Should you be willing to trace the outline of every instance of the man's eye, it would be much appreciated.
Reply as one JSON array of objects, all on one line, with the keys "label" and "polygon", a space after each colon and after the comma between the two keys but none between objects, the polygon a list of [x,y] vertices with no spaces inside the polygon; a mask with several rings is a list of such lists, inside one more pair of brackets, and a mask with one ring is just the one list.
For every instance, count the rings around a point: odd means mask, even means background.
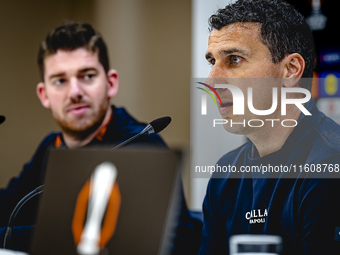
[{"label": "man's eye", "polygon": [[208,61],[210,65],[215,65],[215,59],[209,59]]},{"label": "man's eye", "polygon": [[61,85],[65,83],[66,81],[67,80],[62,78],[60,79],[55,80],[54,84],[57,85]]},{"label": "man's eye", "polygon": [[94,75],[92,74],[89,74],[85,75],[85,80],[91,80]]},{"label": "man's eye", "polygon": [[240,57],[235,55],[231,55],[229,58],[230,62],[230,64],[237,64],[243,59]]},{"label": "man's eye", "polygon": [[90,74],[86,74],[83,78],[85,81],[89,81],[93,79],[95,76],[95,74],[89,73]]}]

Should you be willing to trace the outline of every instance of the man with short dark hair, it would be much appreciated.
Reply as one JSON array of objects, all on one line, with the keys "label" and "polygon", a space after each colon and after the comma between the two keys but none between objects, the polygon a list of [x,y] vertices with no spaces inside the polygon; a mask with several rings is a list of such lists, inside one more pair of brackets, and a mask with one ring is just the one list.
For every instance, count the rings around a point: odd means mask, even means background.
[{"label": "man with short dark hair", "polygon": [[[25,165],[19,177],[12,179],[6,189],[0,191],[0,215],[1,227],[7,224],[10,213],[21,198],[34,189],[42,184],[45,171],[48,152],[50,148],[77,148],[87,146],[114,146],[141,132],[146,125],[137,121],[127,113],[124,108],[119,108],[110,105],[110,99],[117,94],[119,85],[117,72],[109,67],[107,48],[100,34],[93,29],[89,24],[69,22],[49,32],[46,38],[40,45],[38,56],[38,62],[42,80],[37,86],[37,94],[43,106],[51,110],[52,115],[61,128],[61,132],[50,134],[43,140],[30,162]],[[189,252],[192,247],[180,241],[186,238],[192,240],[193,223],[188,211],[183,196],[182,205],[174,252],[179,248]],[[31,225],[35,223],[37,210],[37,200],[34,204],[30,201],[18,215],[15,221],[16,225]],[[165,142],[156,134],[140,137],[126,146],[155,146],[166,148]],[[20,241],[14,237],[15,244],[13,248],[27,251],[29,247],[29,238],[24,240],[25,236],[19,236]]]},{"label": "man with short dark hair", "polygon": [[[339,202],[335,194],[340,183],[338,179],[325,179],[338,176],[325,174],[321,171],[305,172],[305,166],[321,166],[339,170],[340,158],[340,126],[317,110],[312,98],[304,104],[281,104],[285,99],[302,102],[310,93],[302,88],[310,90],[314,66],[314,49],[311,31],[303,17],[291,5],[279,0],[240,0],[217,11],[209,20],[211,29],[206,57],[213,66],[206,82],[212,86],[224,84],[233,84],[238,92],[252,99],[242,114],[235,113],[235,105],[239,105],[230,89],[220,87],[216,89],[222,101],[218,104],[219,112],[225,121],[224,127],[228,132],[245,135],[250,141],[223,156],[217,163],[218,166],[235,166],[236,172],[215,173],[209,183],[203,206],[204,221],[200,254],[229,254],[229,237],[239,234],[257,234],[280,235],[283,240],[283,254],[336,254],[340,252],[340,237]],[[275,169],[280,171],[264,175],[260,172],[245,169]],[[284,94],[280,91],[294,92]],[[287,171],[292,168],[292,175]]]}]

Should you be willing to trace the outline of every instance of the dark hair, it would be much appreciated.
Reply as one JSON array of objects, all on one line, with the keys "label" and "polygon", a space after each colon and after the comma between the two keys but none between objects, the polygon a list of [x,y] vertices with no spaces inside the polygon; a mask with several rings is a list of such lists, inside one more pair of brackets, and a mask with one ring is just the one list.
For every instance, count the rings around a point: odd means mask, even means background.
[{"label": "dark hair", "polygon": [[69,50],[74,50],[81,47],[85,47],[87,50],[98,53],[99,61],[102,65],[105,71],[108,72],[109,68],[109,62],[107,48],[104,41],[102,37],[99,33],[95,31],[91,25],[84,23],[80,23],[68,21],[62,25],[50,31],[47,35],[45,39],[40,45],[38,53],[38,63],[42,80],[44,80],[44,60],[46,56],[51,55],[56,53],[58,49]]},{"label": "dark hair", "polygon": [[[224,9],[220,9],[213,15],[209,19],[210,30],[215,29],[219,30],[227,25],[238,22],[256,22],[261,24],[261,34],[260,39],[262,43],[268,47],[271,53],[273,63],[278,63],[284,58],[286,54],[298,53],[305,59],[305,69],[302,78],[309,78],[313,77],[313,72],[315,64],[314,61],[315,55],[313,37],[309,26],[303,16],[289,4],[280,0],[238,0],[238,1],[225,7]],[[302,86],[308,89],[311,87],[311,82],[303,85]]]}]

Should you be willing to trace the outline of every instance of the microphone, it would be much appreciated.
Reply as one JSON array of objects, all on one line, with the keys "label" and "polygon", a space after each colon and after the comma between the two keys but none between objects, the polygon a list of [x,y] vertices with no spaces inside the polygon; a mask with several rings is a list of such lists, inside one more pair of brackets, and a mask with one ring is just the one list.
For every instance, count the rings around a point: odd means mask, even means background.
[{"label": "microphone", "polygon": [[147,125],[141,132],[112,148],[111,149],[111,150],[120,148],[121,147],[135,139],[143,135],[149,135],[155,133],[159,133],[169,125],[171,121],[171,117],[167,116],[166,116],[154,120]]},{"label": "microphone", "polygon": [[6,118],[4,116],[0,115],[0,124],[4,122]]},{"label": "microphone", "polygon": [[6,230],[3,243],[3,248],[12,248],[11,239],[12,232],[13,228],[13,223],[18,213],[24,204],[37,195],[41,194],[43,191],[43,189],[44,185],[41,185],[23,197],[17,204],[13,210],[10,216]]}]

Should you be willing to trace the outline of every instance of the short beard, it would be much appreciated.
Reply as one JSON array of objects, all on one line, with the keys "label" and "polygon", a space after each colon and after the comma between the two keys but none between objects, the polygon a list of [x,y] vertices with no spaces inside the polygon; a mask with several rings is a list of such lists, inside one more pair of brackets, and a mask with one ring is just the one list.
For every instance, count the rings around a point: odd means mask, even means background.
[{"label": "short beard", "polygon": [[[98,129],[103,122],[105,118],[109,106],[109,102],[103,104],[99,110],[98,114],[94,117],[92,119],[90,115],[87,119],[85,115],[84,119],[68,121],[62,120],[56,116],[52,113],[56,122],[61,128],[63,132],[72,137],[76,140],[83,140],[87,138],[87,137]],[[90,120],[91,122],[88,121]]]},{"label": "short beard", "polygon": [[83,140],[87,138],[87,137],[98,129],[102,123],[105,117],[105,116],[106,111],[101,117],[101,118],[94,122],[92,125],[84,126],[80,128],[76,129],[72,127],[72,125],[64,124],[60,122],[58,122],[59,127],[60,126],[64,133],[68,134],[68,135],[73,137],[76,140]]}]

